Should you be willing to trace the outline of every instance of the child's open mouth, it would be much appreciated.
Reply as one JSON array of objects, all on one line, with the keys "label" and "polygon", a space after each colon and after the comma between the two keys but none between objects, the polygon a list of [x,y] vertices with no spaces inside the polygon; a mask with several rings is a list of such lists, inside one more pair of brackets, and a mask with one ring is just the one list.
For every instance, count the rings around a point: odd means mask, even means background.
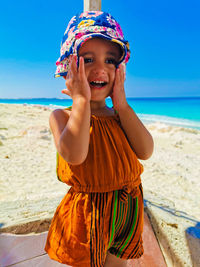
[{"label": "child's open mouth", "polygon": [[105,86],[106,84],[107,86],[107,82],[103,81],[91,81],[90,84],[91,86],[97,88],[101,88]]}]

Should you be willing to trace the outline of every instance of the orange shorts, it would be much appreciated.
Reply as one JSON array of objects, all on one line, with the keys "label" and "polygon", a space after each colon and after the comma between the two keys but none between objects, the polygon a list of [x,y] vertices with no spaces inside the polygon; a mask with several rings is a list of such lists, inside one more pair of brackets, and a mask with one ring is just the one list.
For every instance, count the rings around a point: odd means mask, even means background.
[{"label": "orange shorts", "polygon": [[142,239],[143,219],[143,198],[142,185],[140,185],[138,190],[139,194],[134,198],[124,190],[118,190],[110,192],[100,193],[83,193],[76,192],[71,188],[58,207],[51,224],[48,235],[45,249],[51,258],[59,262],[76,267],[85,266],[103,267],[108,251],[118,257],[125,259],[132,259],[141,257],[143,253]]}]

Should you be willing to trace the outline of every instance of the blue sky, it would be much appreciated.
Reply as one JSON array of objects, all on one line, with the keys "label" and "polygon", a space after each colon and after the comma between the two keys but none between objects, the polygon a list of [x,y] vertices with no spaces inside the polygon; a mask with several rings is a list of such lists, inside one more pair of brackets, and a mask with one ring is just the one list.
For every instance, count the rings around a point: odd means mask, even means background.
[{"label": "blue sky", "polygon": [[[200,1],[196,0],[187,1],[171,0],[166,1],[154,0],[142,0],[138,1],[130,0],[102,0],[102,10],[111,13],[121,25],[126,39],[130,42],[131,58],[127,66],[126,92],[128,97],[139,97],[200,96],[200,21],[199,17]],[[13,0],[1,2],[0,19],[0,98],[64,97],[60,92],[65,87],[63,78],[54,79],[55,62],[59,56],[60,44],[63,34],[71,17],[75,14],[83,10],[83,0],[65,1]]]}]

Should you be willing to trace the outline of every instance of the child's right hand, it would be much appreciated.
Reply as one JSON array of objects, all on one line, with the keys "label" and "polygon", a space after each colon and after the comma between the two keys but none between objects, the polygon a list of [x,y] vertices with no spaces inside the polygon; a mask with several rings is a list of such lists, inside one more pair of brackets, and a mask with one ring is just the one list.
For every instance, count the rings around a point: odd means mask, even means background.
[{"label": "child's right hand", "polygon": [[65,77],[66,81],[66,85],[67,89],[63,89],[61,92],[64,94],[69,95],[73,100],[77,97],[82,97],[86,99],[88,101],[90,101],[91,97],[91,93],[89,84],[87,80],[87,78],[85,74],[84,60],[83,57],[80,57],[79,62],[79,69],[77,66],[77,57],[78,56],[74,55],[73,56],[69,72],[67,77]]}]

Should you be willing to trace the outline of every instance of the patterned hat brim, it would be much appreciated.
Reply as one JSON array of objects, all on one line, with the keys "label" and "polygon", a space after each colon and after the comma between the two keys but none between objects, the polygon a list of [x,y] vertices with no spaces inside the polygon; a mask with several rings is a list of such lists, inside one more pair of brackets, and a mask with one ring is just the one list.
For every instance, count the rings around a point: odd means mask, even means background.
[{"label": "patterned hat brim", "polygon": [[[101,33],[91,33],[89,34],[83,35],[82,37],[76,40],[75,41],[73,52],[72,54],[77,55],[81,46],[87,41],[90,39],[95,38],[101,38],[112,42],[119,45],[121,48],[122,54],[120,59],[118,63],[118,65],[124,61],[126,61],[125,60],[127,56],[127,48],[126,44],[117,39],[111,37]],[[54,76],[55,77],[67,76],[68,70],[69,70],[70,58],[69,56],[64,54],[56,61],[57,68],[56,72]]]}]

